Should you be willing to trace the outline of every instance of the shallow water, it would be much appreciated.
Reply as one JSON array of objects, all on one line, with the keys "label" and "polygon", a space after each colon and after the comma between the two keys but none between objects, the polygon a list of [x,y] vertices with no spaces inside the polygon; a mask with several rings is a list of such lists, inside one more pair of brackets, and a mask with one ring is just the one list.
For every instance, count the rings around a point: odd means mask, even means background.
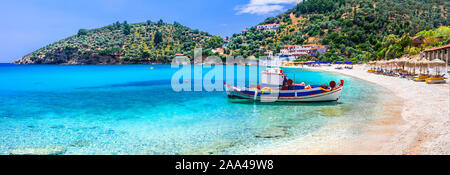
[{"label": "shallow water", "polygon": [[[296,83],[321,84],[342,79],[346,82],[340,102],[314,103],[256,103],[243,100],[229,100],[224,92],[194,92],[174,92],[171,87],[171,77],[178,69],[165,65],[73,66],[38,65],[18,65],[0,64],[0,154],[9,154],[10,149],[20,149],[46,147],[60,145],[67,148],[66,154],[222,154],[251,153],[253,148],[303,136],[309,133],[319,130],[329,122],[338,119],[353,123],[352,128],[339,128],[348,130],[349,135],[359,135],[370,121],[378,117],[376,111],[381,110],[383,95],[386,91],[372,84],[353,78],[328,73],[308,71],[300,69],[284,69],[284,73],[293,78],[295,73]],[[209,72],[210,68],[203,68],[203,75]],[[245,67],[247,71],[255,67]],[[192,79],[188,82],[194,83]]]}]

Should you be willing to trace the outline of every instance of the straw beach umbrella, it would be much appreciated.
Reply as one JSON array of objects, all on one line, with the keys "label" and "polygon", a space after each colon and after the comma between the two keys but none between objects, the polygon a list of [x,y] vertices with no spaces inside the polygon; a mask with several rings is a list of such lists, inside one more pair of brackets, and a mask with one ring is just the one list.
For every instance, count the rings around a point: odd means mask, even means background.
[{"label": "straw beach umbrella", "polygon": [[424,58],[420,60],[419,59],[418,63],[420,67],[420,70],[421,74],[423,69],[424,73],[427,72],[428,75],[429,69],[428,71],[429,67],[429,66],[431,62],[428,60]]},{"label": "straw beach umbrella", "polygon": [[374,61],[369,61],[368,65],[372,68],[370,69],[375,69],[376,62]]},{"label": "straw beach umbrella", "polygon": [[395,68],[398,69],[399,67],[399,60],[401,59],[397,58],[393,60],[392,61],[393,66],[397,67]]},{"label": "straw beach umbrella", "polygon": [[386,62],[392,72],[394,65],[395,67],[395,61],[394,60],[390,60]]},{"label": "straw beach umbrella", "polygon": [[409,60],[407,57],[402,57],[404,58],[400,58],[397,62],[397,63],[401,68],[402,66],[402,70],[404,70],[406,65],[406,64]]},{"label": "straw beach umbrella", "polygon": [[384,60],[380,60],[376,62],[376,65],[382,70],[383,70],[385,63],[385,61]]},{"label": "straw beach umbrella", "polygon": [[386,69],[389,69],[390,67],[390,60],[384,60],[383,63]]},{"label": "straw beach umbrella", "polygon": [[413,72],[412,70],[412,74],[416,74],[416,68],[419,67],[419,56],[415,56],[408,60],[407,65],[408,67],[412,68]]},{"label": "straw beach umbrella", "polygon": [[435,70],[436,75],[439,75],[440,73],[441,68],[444,67],[445,67],[445,62],[443,60],[437,59],[435,59],[431,61],[430,60],[429,64],[431,67],[435,67],[436,72]]},{"label": "straw beach umbrella", "polygon": [[409,68],[411,73],[414,74],[415,74],[416,66],[416,61],[418,61],[414,58],[413,58],[409,60],[408,61],[406,64]]},{"label": "straw beach umbrella", "polygon": [[385,60],[380,60],[380,64],[383,66],[385,66],[387,63],[387,61]]},{"label": "straw beach umbrella", "polygon": [[372,61],[368,61],[370,62],[367,62],[367,67],[368,65],[370,71],[372,68]]}]

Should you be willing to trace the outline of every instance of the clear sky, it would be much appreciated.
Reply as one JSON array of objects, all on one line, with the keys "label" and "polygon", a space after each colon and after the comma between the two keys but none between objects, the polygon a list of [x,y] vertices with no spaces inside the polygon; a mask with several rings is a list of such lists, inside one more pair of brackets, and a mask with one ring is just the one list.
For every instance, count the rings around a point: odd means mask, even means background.
[{"label": "clear sky", "polygon": [[186,26],[220,36],[229,36],[246,28],[257,24],[266,18],[277,14],[295,6],[301,0],[0,0],[0,63],[11,62],[39,48],[75,34],[81,28],[91,29],[105,26],[117,21],[132,23],[143,22],[147,20],[157,21],[161,19],[169,23],[176,21]]}]

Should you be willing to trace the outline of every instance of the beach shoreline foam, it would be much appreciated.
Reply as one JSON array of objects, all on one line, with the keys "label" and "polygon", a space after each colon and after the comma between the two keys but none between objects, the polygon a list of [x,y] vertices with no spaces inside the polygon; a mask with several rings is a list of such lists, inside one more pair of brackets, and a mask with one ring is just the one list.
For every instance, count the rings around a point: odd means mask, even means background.
[{"label": "beach shoreline foam", "polygon": [[[335,136],[340,132],[334,131],[339,127],[339,121],[332,122],[319,131],[300,138],[270,146],[259,151],[255,154],[273,154],[277,155],[284,154],[393,154],[397,155],[420,154],[450,154],[450,135],[449,98],[449,84],[444,84],[430,85],[399,78],[372,74],[367,73],[365,67],[361,65],[355,65],[353,70],[336,70],[333,66],[329,67],[304,67],[310,70],[336,73],[357,78],[383,87],[392,92],[395,96],[384,104],[382,118],[372,121],[370,125],[361,135],[354,138],[343,139]],[[324,138],[318,140],[313,139],[319,135]]]}]

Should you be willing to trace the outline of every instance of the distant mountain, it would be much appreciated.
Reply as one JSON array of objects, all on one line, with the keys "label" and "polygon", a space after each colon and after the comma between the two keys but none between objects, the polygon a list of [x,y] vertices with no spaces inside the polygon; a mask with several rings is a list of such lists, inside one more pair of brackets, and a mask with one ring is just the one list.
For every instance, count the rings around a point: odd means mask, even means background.
[{"label": "distant mountain", "polygon": [[129,24],[125,22],[123,23],[115,23],[102,28],[90,30],[80,29],[78,34],[49,45],[27,55],[12,63],[17,64],[131,64],[154,63],[167,63],[177,54],[191,55],[192,50],[196,47],[202,47],[205,49],[216,48],[223,44],[222,38],[216,36],[212,36],[208,33],[190,29],[175,22],[174,24],[166,24],[161,20],[157,22],[148,21],[145,23]]},{"label": "distant mountain", "polygon": [[[268,18],[260,24],[280,24],[280,28],[274,32],[270,30],[266,31],[258,30],[257,26],[236,34],[232,37],[227,51],[233,55],[256,56],[264,55],[264,51],[270,50],[278,52],[283,45],[300,44],[318,44],[327,45],[328,52],[322,55],[318,60],[326,61],[359,60],[377,59],[389,55],[383,47],[390,46],[385,43],[393,40],[390,38],[410,38],[405,36],[413,36],[422,31],[450,25],[449,13],[450,1],[446,0],[304,0],[294,8],[275,17]],[[401,47],[394,56],[404,54]]]}]

